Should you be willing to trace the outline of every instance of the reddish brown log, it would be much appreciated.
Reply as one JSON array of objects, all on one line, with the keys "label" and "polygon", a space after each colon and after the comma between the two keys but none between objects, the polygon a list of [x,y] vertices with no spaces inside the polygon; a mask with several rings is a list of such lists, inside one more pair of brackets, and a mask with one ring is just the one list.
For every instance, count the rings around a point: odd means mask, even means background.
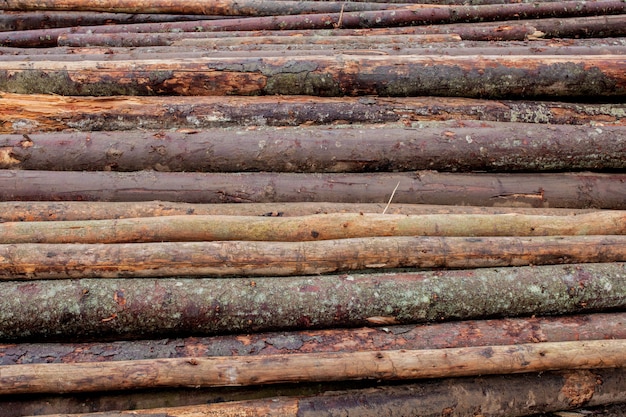
[{"label": "reddish brown log", "polygon": [[[585,409],[580,412],[584,415],[593,415],[587,406],[617,404],[624,401],[624,371],[620,369],[604,369],[600,370],[552,372],[533,374],[448,379],[408,385],[382,386],[359,390],[351,389],[309,397],[259,399],[246,401],[212,404],[104,413],[71,415],[64,413],[54,417],[150,417],[166,415],[172,417],[203,416],[208,417],[243,416],[256,417],[274,415],[289,417],[316,417],[345,414],[363,416],[413,416],[417,417],[462,416],[474,415],[477,409],[488,409],[491,417],[518,417],[543,412],[570,410],[585,405]],[[621,414],[621,407],[600,408],[598,415],[604,415],[612,409],[616,416]]]},{"label": "reddish brown log", "polygon": [[0,337],[4,342],[36,340],[111,340],[194,336],[319,328],[377,326],[483,318],[582,313],[624,309],[626,305],[626,266],[622,263],[608,263],[463,270],[384,274],[241,279],[160,278],[156,279],[85,279],[20,282],[0,282]]},{"label": "reddish brown log", "polygon": [[295,203],[199,204],[160,202],[80,202],[0,202],[0,222],[93,220],[181,215],[217,215],[289,217],[325,213],[382,213],[387,207],[386,213],[395,214],[487,214],[491,215],[516,213],[532,215],[553,216],[566,216],[597,212],[593,210],[491,207],[414,205],[408,204],[391,204],[388,208],[385,203],[374,204],[326,203]]},{"label": "reddish brown log", "polygon": [[[626,125],[626,105],[618,103],[606,104],[569,103],[545,101],[501,101],[455,98],[420,97],[416,98],[349,97],[331,98],[291,96],[229,97],[227,101],[217,97],[93,97],[68,97],[48,95],[20,95],[3,92],[0,96],[0,133],[26,133],[67,130],[96,131],[101,130],[168,129],[201,129],[236,126],[291,126],[317,124],[341,124],[401,122],[405,125],[419,127],[415,122],[450,120],[448,119],[561,124],[595,124],[604,132],[602,125]],[[194,135],[187,135],[185,140],[193,140]],[[165,137],[177,134],[164,132]],[[567,140],[567,136],[558,140]]]},{"label": "reddish brown log", "polygon": [[394,188],[398,186],[393,198],[393,203],[533,207],[626,209],[626,174],[565,173],[555,174],[463,174],[423,171],[412,173],[332,174],[254,173],[171,173],[149,172],[122,173],[114,172],[72,172],[1,170],[0,175],[0,201],[43,201],[47,200],[76,201],[140,201],[163,200],[177,202],[206,203],[298,202],[383,203],[388,201]]},{"label": "reddish brown log", "polygon": [[272,128],[249,130],[205,130],[188,133],[139,132],[99,132],[44,134],[15,135],[0,137],[0,168],[38,170],[137,171],[147,169],[159,171],[219,172],[265,171],[292,172],[357,172],[434,170],[443,171],[543,171],[618,170],[626,168],[626,126],[587,127],[583,126],[471,122],[465,121],[456,126],[452,124],[434,124],[415,129],[393,126],[325,128]]},{"label": "reddish brown log", "polygon": [[619,55],[562,57],[554,56],[469,56],[449,57],[427,56],[369,56],[349,55],[321,56],[304,57],[230,58],[196,58],[192,60],[171,61],[166,59],[141,61],[83,61],[79,62],[45,61],[24,62],[6,61],[0,62],[0,90],[21,93],[50,93],[68,95],[231,95],[300,94],[326,96],[361,95],[410,96],[429,95],[497,98],[552,97],[580,98],[619,97],[626,96],[626,57]]},{"label": "reddish brown log", "polygon": [[0,365],[51,363],[103,362],[160,358],[207,357],[216,356],[247,356],[326,352],[351,352],[368,350],[431,349],[495,345],[512,345],[526,343],[613,339],[626,339],[626,313],[593,314],[557,317],[514,318],[440,323],[425,325],[392,325],[381,328],[372,327],[352,329],[310,330],[305,331],[261,333],[242,335],[182,338],[173,339],[79,343],[25,343],[0,345]]}]

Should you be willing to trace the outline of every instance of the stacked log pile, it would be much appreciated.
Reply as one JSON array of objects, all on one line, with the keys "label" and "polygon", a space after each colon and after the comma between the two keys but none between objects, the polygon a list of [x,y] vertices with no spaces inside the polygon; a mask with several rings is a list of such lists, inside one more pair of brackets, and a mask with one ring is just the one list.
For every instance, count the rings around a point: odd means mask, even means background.
[{"label": "stacked log pile", "polygon": [[0,417],[36,415],[97,416],[517,416],[626,403],[626,2],[621,0],[527,2],[502,0],[311,1],[267,0],[173,1],[0,0],[0,313]]}]

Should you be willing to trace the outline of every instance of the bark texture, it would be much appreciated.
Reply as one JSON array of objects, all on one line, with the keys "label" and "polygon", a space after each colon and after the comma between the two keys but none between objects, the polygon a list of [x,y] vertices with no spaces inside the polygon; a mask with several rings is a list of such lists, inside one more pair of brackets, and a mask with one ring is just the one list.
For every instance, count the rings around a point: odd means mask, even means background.
[{"label": "bark texture", "polygon": [[[283,126],[374,123],[402,123],[405,127],[420,126],[417,122],[456,120],[460,123],[470,120],[497,122],[521,122],[538,124],[573,125],[596,123],[607,125],[626,125],[626,105],[618,103],[608,104],[594,104],[541,101],[480,100],[476,99],[435,97],[417,98],[350,97],[332,98],[289,96],[231,97],[226,101],[219,97],[100,97],[69,97],[45,95],[25,95],[1,93],[0,101],[3,111],[0,115],[0,133],[26,134],[49,131],[75,130],[86,131],[124,131],[138,129],[188,129],[201,134],[200,129],[253,126]],[[168,139],[180,135],[192,144],[195,140],[194,136],[181,133],[164,132],[163,142],[169,143]],[[130,141],[140,133],[124,134],[124,141]],[[558,140],[567,143],[568,137],[562,137]],[[588,138],[578,146],[586,146]],[[603,134],[610,131],[599,127]],[[249,137],[254,132],[242,132]],[[615,136],[613,141],[620,142]],[[22,145],[22,151],[28,150]]]},{"label": "bark texture", "polygon": [[340,55],[326,56],[247,58],[201,58],[173,61],[167,59],[138,61],[40,61],[26,62],[0,61],[0,90],[15,93],[38,93],[70,95],[276,95],[355,96],[373,94],[385,96],[415,96],[426,95],[498,98],[541,98],[622,97],[626,95],[626,59],[621,55],[564,57],[552,56],[465,56],[449,57],[427,56],[375,56]]},{"label": "bark texture", "polygon": [[622,263],[586,264],[404,273],[300,277],[296,278],[212,279],[167,278],[157,279],[79,279],[54,281],[0,282],[3,296],[0,300],[0,337],[4,342],[35,340],[83,340],[132,339],[229,333],[245,333],[278,330],[294,330],[416,323],[483,318],[576,313],[623,309],[626,305],[626,266]]},{"label": "bark texture", "polygon": [[271,173],[226,173],[138,172],[128,173],[106,172],[70,172],[2,170],[0,174],[0,201],[39,201],[43,200],[86,201],[145,201],[160,200],[195,203],[250,203],[291,202],[386,203],[397,185],[393,203],[554,208],[587,208],[626,209],[626,174],[567,173],[555,174],[464,174],[421,171],[410,173],[314,174]]},{"label": "bark texture", "polygon": [[[212,277],[245,276],[289,276],[400,268],[471,268],[601,262],[626,262],[626,236],[558,236],[548,237],[377,237],[301,242],[253,242],[243,241],[134,243],[126,244],[0,244],[0,279],[9,280],[62,279],[68,278],[97,277],[115,278],[123,277],[208,276]],[[310,234],[317,236],[317,230],[309,230]]]},{"label": "bark texture", "polygon": [[103,171],[138,171],[142,170],[204,172],[276,171],[281,172],[357,172],[434,170],[443,171],[573,171],[590,170],[601,171],[622,170],[626,168],[626,126],[604,126],[600,127],[463,121],[458,123],[429,124],[413,128],[394,126],[335,128],[328,127],[243,129],[205,129],[188,133],[135,131],[129,132],[88,132],[16,135],[0,137],[0,168],[34,170]]},{"label": "bark texture", "polygon": [[394,236],[536,236],[581,235],[626,235],[626,211],[604,211],[572,216],[546,216],[517,214],[489,215],[472,214],[408,215],[350,213],[324,214],[296,217],[272,216],[223,216],[197,215],[150,217],[128,219],[45,222],[26,222],[0,223],[0,244],[39,243],[112,243],[210,241],[257,241],[298,242],[356,238]]}]

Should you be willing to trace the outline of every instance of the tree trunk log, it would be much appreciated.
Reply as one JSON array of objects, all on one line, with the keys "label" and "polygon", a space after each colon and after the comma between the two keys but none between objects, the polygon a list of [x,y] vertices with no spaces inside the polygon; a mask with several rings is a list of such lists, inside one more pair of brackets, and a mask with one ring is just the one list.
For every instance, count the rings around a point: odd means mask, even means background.
[{"label": "tree trunk log", "polygon": [[[128,218],[185,215],[220,215],[243,216],[287,217],[329,213],[382,213],[386,207],[385,203],[356,204],[346,203],[281,203],[215,204],[211,205],[163,202],[77,202],[13,202],[0,202],[0,222],[98,220]],[[429,205],[391,204],[385,213],[412,215],[435,214],[486,214],[493,215],[514,213],[547,216],[566,216],[597,212],[597,210],[563,209],[552,209],[512,207],[435,206]]]},{"label": "tree trunk log", "polygon": [[313,381],[319,382],[367,379],[395,380],[452,377],[599,368],[617,368],[626,366],[626,340],[551,342],[518,345],[416,350],[364,351],[345,353],[321,353],[262,356],[158,359],[89,363],[53,364],[31,364],[0,366],[0,389],[4,394],[63,393],[194,386],[200,387],[223,386],[236,386]]},{"label": "tree trunk log", "polygon": [[413,173],[332,174],[256,173],[165,173],[144,171],[129,173],[107,172],[72,172],[0,170],[0,201],[76,200],[81,201],[142,201],[161,200],[196,203],[328,202],[351,203],[387,202],[395,188],[393,203],[526,207],[626,209],[626,174],[567,173],[555,174],[473,174],[439,173],[432,171],[420,171]]},{"label": "tree trunk log", "polygon": [[473,415],[478,409],[492,417],[512,417],[534,415],[539,412],[571,410],[583,406],[610,405],[626,401],[624,382],[624,371],[620,369],[603,369],[599,370],[552,372],[547,373],[448,379],[407,385],[385,386],[359,390],[349,390],[311,397],[277,398],[189,406],[185,407],[75,415],[61,414],[48,417],[152,417],[166,415],[172,417],[202,416],[207,417],[239,416],[262,417],[273,415],[288,417],[317,417],[333,415],[345,415],[395,417],[434,417],[447,416],[462,417]]},{"label": "tree trunk log", "polygon": [[419,323],[448,320],[578,313],[626,308],[626,266],[622,263],[607,263],[423,272],[286,278],[224,279],[165,278],[155,279],[80,279],[53,281],[0,282],[3,296],[0,300],[0,338],[4,341],[74,341],[176,337],[286,330],[293,330]]},{"label": "tree trunk log", "polygon": [[337,352],[350,352],[370,350],[429,349],[498,345],[514,345],[526,343],[619,339],[626,339],[625,313],[595,314],[553,317],[515,318],[448,322],[425,325],[392,325],[381,328],[369,327],[354,329],[313,330],[205,337],[149,340],[82,343],[34,343],[4,344],[0,346],[0,365],[52,363],[107,362],[114,361],[148,359],[223,356],[249,356],[306,353]]},{"label": "tree trunk log", "polygon": [[301,217],[245,216],[170,216],[127,219],[51,222],[26,222],[0,223],[0,244],[43,243],[55,244],[66,243],[113,243],[211,241],[259,241],[294,242],[389,236],[540,236],[575,235],[626,235],[626,211],[608,211],[570,216],[545,216],[514,214],[493,215],[469,214],[418,215],[414,216],[405,215],[352,213],[322,214]]},{"label": "tree trunk log", "polygon": [[463,121],[462,122],[425,124],[413,129],[396,125],[364,127],[310,127],[192,131],[188,133],[136,131],[128,132],[86,132],[5,136],[0,139],[0,168],[26,170],[109,171],[135,171],[240,172],[246,171],[331,173],[338,172],[414,171],[427,169],[442,171],[533,171],[616,171],[626,169],[626,126],[605,126],[599,127]]},{"label": "tree trunk log", "polygon": [[[401,123],[411,126],[416,122],[450,120],[470,120],[559,124],[579,124],[598,123],[605,125],[626,125],[626,104],[597,104],[525,101],[501,101],[453,98],[422,97],[414,98],[349,97],[331,98],[293,96],[230,97],[227,102],[219,97],[69,97],[45,95],[18,95],[4,92],[0,97],[0,104],[3,110],[0,116],[0,133],[29,133],[78,129],[82,131],[152,129],[202,129],[237,126],[291,126],[315,124]],[[187,135],[184,141],[193,141],[195,136]],[[177,133],[167,132],[165,137],[171,137]],[[559,142],[569,140],[566,136],[559,138]],[[132,136],[125,136],[125,140],[130,140]],[[587,145],[585,140],[579,146]]]},{"label": "tree trunk log", "polygon": [[374,56],[341,55],[331,56],[244,58],[197,58],[192,61],[171,61],[166,59],[143,61],[84,61],[79,62],[45,61],[24,62],[0,61],[0,91],[20,93],[42,93],[68,95],[265,95],[283,94],[331,96],[355,95],[411,96],[430,95],[497,98],[560,97],[566,98],[595,97],[615,98],[626,96],[626,58],[618,55],[562,57],[522,56],[474,56],[452,57],[418,56]]}]

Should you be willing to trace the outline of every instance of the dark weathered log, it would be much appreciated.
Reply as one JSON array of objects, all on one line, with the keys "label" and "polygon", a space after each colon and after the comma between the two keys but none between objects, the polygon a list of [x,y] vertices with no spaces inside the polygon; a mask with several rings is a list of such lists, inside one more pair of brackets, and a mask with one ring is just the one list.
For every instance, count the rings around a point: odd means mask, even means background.
[{"label": "dark weathered log", "polygon": [[132,24],[156,22],[175,22],[195,20],[207,20],[222,19],[226,16],[185,15],[149,14],[142,13],[133,14],[98,12],[90,12],[70,11],[64,12],[52,11],[22,12],[0,11],[0,31],[19,31],[49,28],[57,28],[77,26],[86,26],[110,24]]},{"label": "dark weathered log", "polygon": [[[175,276],[285,276],[348,272],[369,269],[416,268],[470,268],[600,262],[626,262],[626,236],[493,237],[377,237],[301,242],[265,242],[243,241],[134,243],[128,244],[0,244],[0,279],[9,280],[57,279],[88,277],[152,277]],[[317,237],[319,232],[315,229],[302,231]]]},{"label": "dark weathered log", "polygon": [[502,374],[544,371],[626,367],[626,340],[602,340],[598,341],[547,342],[509,346],[496,346],[416,350],[364,351],[345,353],[320,353],[261,356],[157,359],[89,363],[49,364],[29,364],[0,366],[0,391],[6,394],[84,392],[191,386],[203,387],[220,386],[234,386],[312,381],[335,381],[368,379],[397,380]]},{"label": "dark weathered log", "polygon": [[330,174],[264,173],[210,173],[152,172],[142,171],[130,173],[110,172],[77,172],[0,170],[0,201],[7,201],[140,201],[162,200],[177,202],[203,203],[324,202],[357,203],[388,202],[395,187],[393,203],[526,207],[626,209],[626,174],[567,173],[545,174],[477,174],[439,173],[432,171],[421,171],[409,173]]},{"label": "dark weathered log", "polygon": [[4,344],[0,346],[0,365],[48,363],[108,362],[112,361],[169,358],[224,356],[247,356],[326,352],[349,352],[371,350],[426,349],[497,345],[513,345],[526,343],[613,339],[626,339],[625,313],[596,313],[584,315],[461,321],[420,325],[390,325],[382,328],[370,327],[351,329],[310,330],[287,332],[257,333],[253,334],[169,339],[80,343],[32,343]]},{"label": "dark weathered log", "polygon": [[[626,400],[624,385],[624,371],[620,369],[593,369],[595,370],[551,372],[532,374],[447,379],[406,385],[382,386],[358,390],[352,389],[327,393],[313,397],[275,398],[188,406],[138,410],[97,414],[58,414],[53,417],[151,417],[160,416],[183,417],[199,415],[207,417],[242,416],[258,417],[272,415],[291,417],[318,417],[332,415],[380,416],[389,417],[415,417],[464,416],[474,415],[477,410],[489,410],[488,415],[494,417],[512,417],[534,415],[538,412],[563,411],[585,406],[584,415],[589,412],[588,406],[618,404]],[[617,407],[615,412],[619,413],[621,408]]]},{"label": "dark weathered log", "polygon": [[126,132],[82,132],[49,134],[7,135],[0,138],[0,168],[35,170],[139,171],[146,169],[161,171],[216,172],[270,171],[277,172],[357,172],[433,170],[444,171],[579,171],[584,170],[605,171],[626,169],[626,126],[604,126],[600,127],[463,121],[456,124],[422,124],[417,128],[392,126],[324,128],[279,128],[223,130],[213,129],[186,133],[138,131]]},{"label": "dark weathered log", "polygon": [[104,61],[100,60],[75,62],[49,61],[22,62],[8,61],[0,62],[0,91],[21,93],[50,93],[66,95],[230,95],[297,94],[331,96],[378,94],[388,96],[410,96],[429,95],[501,98],[548,97],[579,98],[626,97],[626,57],[619,55],[562,57],[554,56],[465,56],[449,57],[427,56],[376,56],[338,55],[329,56],[245,58],[197,58],[190,60]]},{"label": "dark weathered log", "polygon": [[626,308],[626,265],[621,263],[479,269],[406,273],[300,277],[296,278],[212,279],[181,278],[137,279],[85,279],[21,282],[0,282],[3,296],[0,300],[0,338],[5,342],[21,340],[70,340],[77,342],[82,340],[131,339],[212,335],[223,333],[245,333],[265,331],[420,323],[447,320],[577,313]]},{"label": "dark weathered log", "polygon": [[[200,129],[236,126],[295,126],[303,124],[385,123],[398,122],[411,126],[420,127],[414,122],[435,121],[448,119],[561,124],[578,124],[597,123],[603,125],[626,125],[626,103],[594,104],[541,101],[501,101],[455,98],[420,97],[416,98],[349,97],[331,98],[292,96],[229,97],[227,101],[219,97],[73,97],[46,95],[18,95],[3,92],[0,96],[0,133],[27,133],[76,129],[83,131],[148,129]],[[165,138],[177,135],[164,131]],[[184,140],[193,141],[193,135],[187,135]],[[559,141],[567,141],[568,137],[560,137]],[[584,140],[579,146],[586,146]],[[125,136],[129,141],[132,135]]]},{"label": "dark weathered log", "polygon": [[370,237],[395,236],[541,236],[594,235],[626,235],[626,211],[605,211],[573,216],[543,216],[518,214],[486,215],[477,214],[407,215],[353,213],[323,214],[295,217],[249,216],[169,216],[127,219],[50,222],[17,222],[0,224],[0,244],[34,243],[105,243],[170,242],[211,241],[271,241],[294,242]]},{"label": "dark weathered log", "polygon": [[152,201],[148,202],[60,202],[56,201],[44,202],[0,202],[0,221],[5,222],[40,221],[72,221],[183,215],[219,215],[281,217],[286,217],[328,213],[381,213],[387,208],[386,214],[486,214],[492,215],[516,213],[522,214],[548,216],[567,216],[596,212],[598,210],[558,209],[512,207],[484,207],[440,205],[400,204],[392,204],[388,207],[383,203],[366,203],[362,204],[340,203],[297,203],[197,204]]},{"label": "dark weathered log", "polygon": [[20,0],[1,0],[0,9],[30,11],[36,10],[69,11],[85,11],[127,13],[157,13],[235,16],[271,16],[330,13],[351,12],[396,9],[406,7],[416,8],[422,6],[401,4],[373,2],[351,2],[347,3],[337,2],[299,1],[283,0],[279,1],[271,0],[218,0],[189,2],[182,0],[158,0],[144,1],[132,0],[94,1],[86,2],[79,0],[44,0],[40,1]]}]

